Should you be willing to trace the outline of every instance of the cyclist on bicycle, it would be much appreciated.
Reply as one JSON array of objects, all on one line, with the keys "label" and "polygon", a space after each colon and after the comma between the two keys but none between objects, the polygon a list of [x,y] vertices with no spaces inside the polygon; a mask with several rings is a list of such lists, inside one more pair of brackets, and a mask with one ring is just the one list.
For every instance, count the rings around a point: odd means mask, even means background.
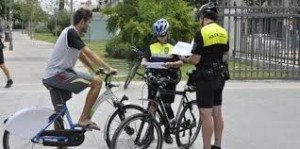
[{"label": "cyclist on bicycle", "polygon": [[[150,44],[146,49],[145,53],[145,57],[142,61],[142,66],[145,66],[145,62],[165,62],[165,67],[169,69],[149,69],[147,73],[152,73],[152,75],[159,76],[163,77],[168,76],[172,77],[173,79],[177,79],[181,76],[178,76],[179,67],[182,66],[183,63],[178,56],[172,54],[173,47],[176,43],[174,39],[168,37],[169,24],[167,20],[162,18],[158,20],[153,24],[153,31],[154,37]],[[164,94],[162,93],[161,95],[168,117],[170,120],[174,118],[174,113],[170,104],[174,102],[175,95]],[[154,99],[156,92],[157,84],[149,84],[148,87],[148,99]],[[166,143],[172,143],[173,140],[170,134],[169,130],[165,129],[164,134],[164,138]],[[177,83],[166,83],[165,89],[175,92],[176,88]]]},{"label": "cyclist on bicycle", "polygon": [[79,126],[92,129],[100,130],[99,126],[95,123],[90,120],[89,114],[99,94],[102,85],[102,81],[97,78],[99,77],[94,77],[86,73],[78,72],[73,69],[75,64],[78,59],[91,69],[94,70],[91,65],[90,61],[97,65],[101,66],[110,72],[115,73],[117,69],[114,69],[107,64],[93,51],[88,48],[85,43],[81,40],[80,36],[82,33],[86,33],[92,18],[92,12],[87,9],[79,8],[75,13],[73,17],[74,21],[73,25],[66,28],[62,31],[49,57],[45,75],[43,78],[43,82],[50,92],[51,99],[56,112],[60,111],[66,101],[72,97],[72,93],[79,93],[88,87],[91,87],[86,98],[86,102],[83,109],[81,116],[78,122]]}]

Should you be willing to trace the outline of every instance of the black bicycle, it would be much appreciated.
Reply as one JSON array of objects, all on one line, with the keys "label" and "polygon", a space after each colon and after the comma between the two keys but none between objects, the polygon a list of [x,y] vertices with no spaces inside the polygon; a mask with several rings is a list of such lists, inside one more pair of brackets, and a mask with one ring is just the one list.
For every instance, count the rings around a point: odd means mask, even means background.
[{"label": "black bicycle", "polygon": [[130,83],[133,79],[135,75],[136,74],[143,77],[144,73],[139,73],[138,70],[140,67],[142,60],[142,59],[144,56],[145,55],[144,52],[143,52],[137,48],[133,46],[132,47],[131,53],[132,52],[133,52],[133,56],[134,58],[133,62],[132,62],[129,70],[128,75],[125,82],[123,87],[125,88],[123,89],[127,89]]},{"label": "black bicycle", "polygon": [[[161,149],[163,144],[162,130],[158,121],[156,117],[156,113],[158,113],[158,117],[162,120],[163,125],[173,134],[176,136],[176,142],[178,147],[186,149],[191,147],[191,146],[197,138],[201,128],[201,122],[197,104],[195,100],[191,100],[187,93],[195,91],[195,90],[186,85],[183,91],[177,91],[173,92],[165,90],[164,88],[167,82],[173,82],[177,81],[169,77],[156,77],[152,75],[146,75],[146,83],[149,84],[154,82],[158,84],[157,92],[154,100],[150,100],[147,109],[148,113],[135,114],[125,119],[116,130],[111,141],[110,149],[129,148],[140,148],[144,149],[149,148]],[[174,120],[168,120],[165,108],[161,99],[161,93],[174,94],[181,95],[182,97]],[[133,128],[134,131],[130,133],[126,132],[126,128]]]}]

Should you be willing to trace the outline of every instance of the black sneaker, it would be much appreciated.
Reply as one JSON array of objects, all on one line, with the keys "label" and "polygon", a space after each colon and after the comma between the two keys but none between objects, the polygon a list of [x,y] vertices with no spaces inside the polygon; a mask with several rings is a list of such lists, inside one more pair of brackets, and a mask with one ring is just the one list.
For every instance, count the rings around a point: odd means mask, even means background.
[{"label": "black sneaker", "polygon": [[164,135],[164,139],[166,143],[171,144],[173,143],[173,139],[170,134],[169,130],[165,130]]},{"label": "black sneaker", "polygon": [[13,82],[10,78],[7,82],[7,83],[5,87],[6,88],[10,88],[12,86]]},{"label": "black sneaker", "polygon": [[222,148],[214,145],[211,145],[211,149],[220,149]]}]

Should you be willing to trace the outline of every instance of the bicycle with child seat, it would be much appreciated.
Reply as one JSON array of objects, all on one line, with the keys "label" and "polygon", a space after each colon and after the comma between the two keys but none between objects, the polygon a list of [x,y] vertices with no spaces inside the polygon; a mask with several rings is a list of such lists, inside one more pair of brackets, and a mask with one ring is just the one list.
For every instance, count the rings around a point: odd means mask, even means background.
[{"label": "bicycle with child seat", "polygon": [[[72,119],[68,109],[67,104],[64,104],[62,110],[56,114],[52,109],[47,108],[35,107],[27,108],[20,110],[4,121],[3,148],[6,149],[23,149],[27,147],[34,148],[42,148],[45,146],[55,146],[59,148],[70,146],[77,146],[81,145],[84,141],[85,137],[85,132],[91,130],[91,129],[84,127],[77,125],[79,124],[74,123]],[[144,108],[134,104],[125,104],[124,101],[129,99],[124,95],[122,99],[120,100],[116,97],[112,90],[113,87],[118,87],[118,85],[113,84],[111,80],[113,74],[103,72],[103,69],[99,69],[98,74],[105,74],[105,85],[106,89],[97,99],[95,104],[92,109],[91,113],[89,115],[92,119],[92,117],[101,103],[107,101],[113,105],[116,109],[109,118],[106,124],[105,131],[104,129],[105,140],[108,146],[110,143],[110,141],[114,132],[113,128],[117,127],[121,121],[122,121],[131,114],[139,112],[147,112]],[[64,125],[64,116],[66,116],[66,120],[68,125]],[[128,132],[132,131],[131,128],[127,128]],[[54,125],[57,127],[54,130]],[[117,126],[113,126],[115,123]]]},{"label": "bicycle with child seat", "polygon": [[[147,109],[148,113],[135,114],[125,119],[120,125],[115,132],[112,139],[110,149],[126,148],[125,146],[140,148],[144,149],[149,148],[161,149],[163,144],[162,130],[156,118],[156,112],[162,121],[164,126],[170,131],[170,133],[176,135],[176,142],[179,148],[189,149],[196,139],[200,131],[201,127],[201,122],[197,104],[195,100],[191,100],[187,93],[195,91],[193,87],[185,86],[183,91],[178,91],[172,92],[164,90],[164,86],[166,85],[166,82],[176,82],[169,77],[156,77],[150,74],[146,76],[146,83],[154,82],[158,84],[157,92],[154,100],[150,100]],[[165,108],[161,99],[161,93],[175,94],[182,96],[174,120],[168,120]],[[134,132],[128,133],[125,129],[129,127],[134,128]]]},{"label": "bicycle with child seat", "polygon": [[128,75],[125,81],[123,88],[126,89],[127,89],[131,81],[132,81],[136,74],[143,77],[144,73],[139,73],[138,70],[140,67],[142,60],[142,59],[145,55],[144,52],[133,46],[132,45],[132,49],[131,51],[133,54],[134,59],[129,69]]}]

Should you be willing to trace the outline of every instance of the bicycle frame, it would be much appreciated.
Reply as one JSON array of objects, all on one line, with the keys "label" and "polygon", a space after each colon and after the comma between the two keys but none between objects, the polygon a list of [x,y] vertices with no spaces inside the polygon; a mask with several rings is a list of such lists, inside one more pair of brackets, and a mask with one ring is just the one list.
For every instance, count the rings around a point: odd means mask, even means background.
[{"label": "bicycle frame", "polygon": [[[177,133],[175,130],[175,126],[171,126],[171,122],[169,122],[167,115],[167,113],[160,95],[161,95],[161,91],[163,90],[163,86],[160,85],[157,91],[154,99],[149,101],[149,103],[147,109],[149,112],[147,116],[145,117],[146,121],[143,120],[141,123],[140,127],[138,130],[137,136],[134,142],[138,144],[142,143],[138,141],[141,139],[139,138],[143,136],[141,134],[144,128],[146,122],[149,121],[152,123],[152,121],[156,121],[155,116],[157,112],[162,119],[165,127],[173,134]],[[173,92],[174,94],[183,96],[182,97],[175,117],[176,124],[177,123],[181,112],[182,112],[182,109],[185,105],[186,103],[189,107],[188,103],[190,102],[187,93],[191,90],[186,89],[183,91],[177,91]],[[147,127],[147,131],[151,131],[152,127],[152,125],[151,125]]]},{"label": "bicycle frame", "polygon": [[[73,122],[70,114],[66,104],[65,103],[61,110],[57,114],[54,110],[47,108],[42,108],[36,107],[30,108],[26,108],[16,112],[15,114],[8,118],[4,125],[4,129],[12,133],[17,136],[28,139],[33,139],[31,140],[39,144],[38,140],[42,139],[41,138],[41,133],[45,130],[51,125],[60,117],[64,117],[65,114],[70,127],[69,130],[76,130],[74,129],[79,125]],[[106,90],[99,96],[98,97],[95,104],[92,109],[92,110],[89,115],[91,118],[95,112],[100,104],[101,104],[105,101],[110,100],[113,102],[115,107],[116,107],[117,103],[122,102],[117,100],[117,98],[110,88],[112,88],[117,86],[110,83],[110,74],[106,74],[105,80],[105,84]],[[23,127],[19,126],[20,122],[21,123],[31,127],[26,130],[22,131]],[[49,121],[49,118],[54,115],[55,113],[55,117]],[[34,121],[30,121],[27,119],[34,119]],[[54,138],[57,139],[59,138]]]},{"label": "bicycle frame", "polygon": [[[175,126],[171,126],[170,122],[168,121],[167,114],[165,107],[164,107],[162,99],[160,95],[161,95],[161,90],[163,90],[162,87],[159,87],[158,91],[156,93],[155,99],[150,101],[154,102],[154,103],[160,107],[156,107],[156,111],[153,112],[157,112],[162,119],[165,126],[166,127],[170,130],[171,133],[173,133],[175,132],[171,129]],[[183,96],[181,98],[180,104],[178,106],[175,118],[174,117],[175,122],[177,122],[180,114],[182,110],[182,109],[186,103],[189,103],[189,98],[187,96],[189,95],[185,94],[189,91],[187,90],[183,90],[185,91],[175,91],[174,93],[175,95],[179,95]],[[148,110],[150,108],[149,106],[152,106],[150,102],[148,106]]]},{"label": "bicycle frame", "polygon": [[53,114],[56,116],[51,120],[50,121],[47,126],[46,126],[41,130],[40,131],[36,136],[32,138],[32,141],[36,143],[43,143],[38,141],[40,140],[47,139],[68,139],[64,137],[55,136],[51,137],[47,137],[41,136],[42,132],[44,131],[52,124],[56,121],[57,121],[59,117],[64,117],[64,113],[66,115],[67,121],[70,127],[70,130],[74,130],[78,125],[78,124],[73,123],[72,119],[66,104],[65,104],[62,109],[58,114]]},{"label": "bicycle frame", "polygon": [[110,100],[114,103],[118,102],[117,99],[117,98],[114,93],[113,93],[111,89],[113,87],[109,85],[106,85],[105,88],[106,88],[105,92],[104,92],[99,96],[98,97],[95,103],[92,108],[91,112],[89,114],[90,118],[92,117],[99,106],[105,101]]}]

